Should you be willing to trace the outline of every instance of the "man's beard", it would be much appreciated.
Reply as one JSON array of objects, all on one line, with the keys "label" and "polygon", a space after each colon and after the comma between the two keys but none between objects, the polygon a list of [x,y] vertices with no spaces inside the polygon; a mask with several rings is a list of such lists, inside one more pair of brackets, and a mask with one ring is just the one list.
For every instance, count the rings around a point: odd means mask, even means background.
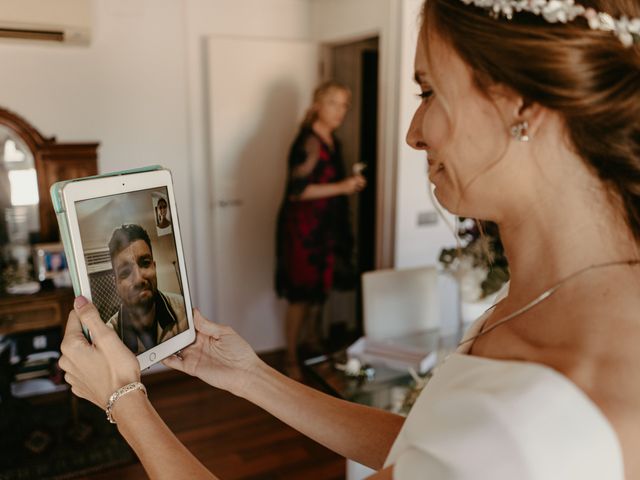
[{"label": "man's beard", "polygon": [[136,302],[129,305],[129,308],[139,314],[143,314],[147,313],[154,307],[157,294],[157,289],[150,285],[149,284],[148,288],[142,288],[137,291],[135,297],[138,298],[141,292],[145,290],[149,290],[153,295],[140,299]]}]

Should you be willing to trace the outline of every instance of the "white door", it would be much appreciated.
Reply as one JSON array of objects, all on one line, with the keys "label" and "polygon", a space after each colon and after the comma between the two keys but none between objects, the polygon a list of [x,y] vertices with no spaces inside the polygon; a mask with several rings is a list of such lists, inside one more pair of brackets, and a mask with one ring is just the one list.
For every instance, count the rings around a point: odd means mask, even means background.
[{"label": "white door", "polygon": [[222,37],[211,37],[208,42],[209,129],[212,197],[215,203],[213,211],[213,230],[215,254],[217,321],[231,325],[258,350],[268,350],[283,346],[283,323],[284,303],[278,300],[274,291],[276,217],[283,195],[286,177],[288,150],[311,98],[318,76],[318,46],[308,42]]}]

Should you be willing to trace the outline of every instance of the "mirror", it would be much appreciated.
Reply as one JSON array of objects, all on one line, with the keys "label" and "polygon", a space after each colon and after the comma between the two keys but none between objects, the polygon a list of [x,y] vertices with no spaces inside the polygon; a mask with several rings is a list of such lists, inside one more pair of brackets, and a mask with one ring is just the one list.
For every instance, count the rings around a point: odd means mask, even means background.
[{"label": "mirror", "polygon": [[[30,266],[33,250],[41,251],[44,244],[49,251],[59,247],[58,225],[49,192],[50,185],[58,181],[97,174],[97,153],[98,143],[60,143],[53,137],[45,137],[25,119],[10,110],[0,107],[0,295],[4,289],[3,285],[23,285],[32,283],[33,277]],[[23,290],[10,293],[29,293]]]},{"label": "mirror", "polygon": [[33,153],[14,131],[0,124],[0,224],[0,243],[25,243],[38,235],[40,228],[38,204],[39,206],[39,196],[37,178]]}]

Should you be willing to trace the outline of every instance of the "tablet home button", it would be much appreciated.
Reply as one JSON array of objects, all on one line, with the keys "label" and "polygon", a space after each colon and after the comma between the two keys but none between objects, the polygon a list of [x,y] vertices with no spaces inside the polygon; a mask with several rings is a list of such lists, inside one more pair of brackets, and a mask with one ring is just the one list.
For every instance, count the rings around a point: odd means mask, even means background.
[{"label": "tablet home button", "polygon": [[156,353],[150,353],[149,358],[150,361],[154,361],[156,358]]}]

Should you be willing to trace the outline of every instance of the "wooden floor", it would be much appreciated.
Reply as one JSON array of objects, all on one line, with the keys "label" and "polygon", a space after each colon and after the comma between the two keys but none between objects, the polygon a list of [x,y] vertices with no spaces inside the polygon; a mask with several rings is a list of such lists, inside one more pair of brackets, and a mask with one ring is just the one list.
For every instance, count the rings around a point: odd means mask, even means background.
[{"label": "wooden floor", "polygon": [[[150,399],[161,416],[172,430],[194,455],[222,480],[235,479],[282,479],[329,480],[345,478],[345,460],[332,452],[305,437],[249,402],[213,388],[199,380],[171,370],[145,378]],[[142,466],[138,463],[125,467],[108,470],[85,478],[105,480],[109,479],[128,480],[147,478]],[[281,355],[271,354],[264,359],[276,366],[280,363]]]}]

